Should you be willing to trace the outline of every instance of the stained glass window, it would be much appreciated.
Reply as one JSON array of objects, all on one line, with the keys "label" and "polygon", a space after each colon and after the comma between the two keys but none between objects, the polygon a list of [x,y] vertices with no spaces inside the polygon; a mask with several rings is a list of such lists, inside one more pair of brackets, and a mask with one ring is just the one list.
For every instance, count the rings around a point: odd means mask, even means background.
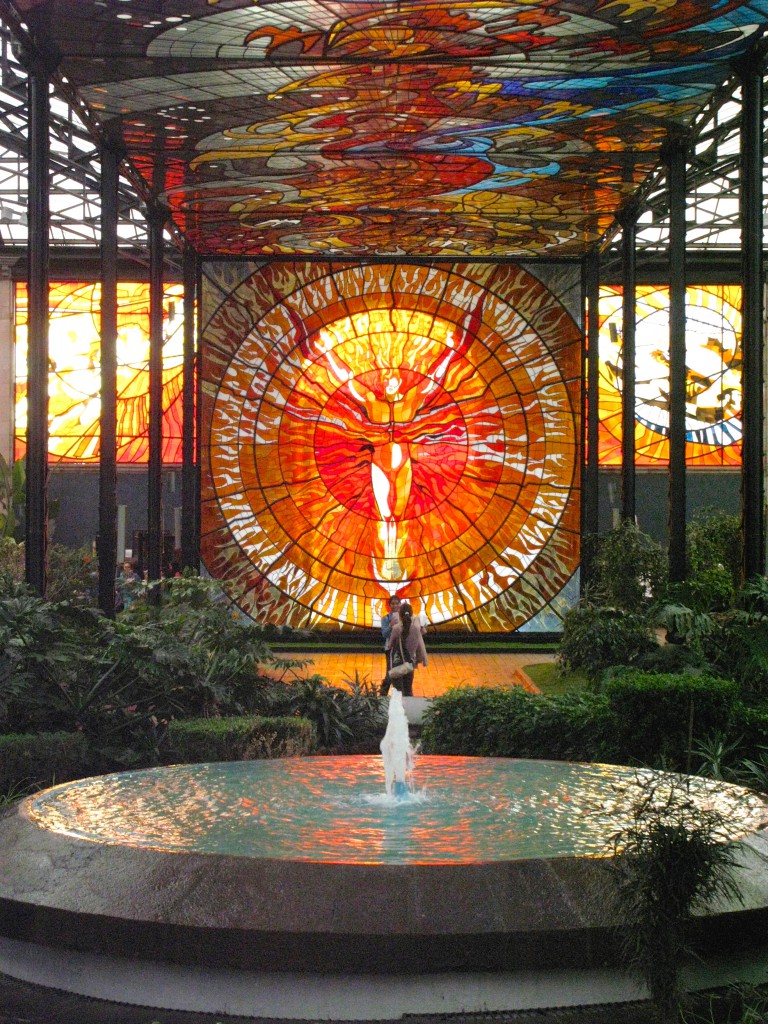
[{"label": "stained glass window", "polygon": [[211,574],[231,580],[242,608],[256,620],[298,626],[373,626],[392,592],[408,599],[430,622],[473,631],[495,632],[519,628],[549,606],[573,577],[579,560],[579,462],[580,330],[564,306],[541,281],[519,267],[272,264],[249,275],[226,296],[204,329],[203,554]]},{"label": "stained glass window", "polygon": [[[49,355],[49,461],[59,463],[95,463],[99,460],[100,370],[100,284],[90,283],[55,283],[50,286]],[[117,458],[120,463],[146,463],[148,456],[149,378],[149,286],[144,283],[121,283],[118,287],[117,376]],[[163,307],[163,462],[181,463],[182,422],[181,399],[183,369],[183,286],[165,285]],[[16,458],[21,457],[26,449],[27,395],[27,292],[25,283],[16,286],[16,399],[15,404]]]},{"label": "stained glass window", "polygon": [[[45,29],[61,58],[60,70],[100,121],[117,125],[133,168],[162,200],[198,254],[267,255],[477,259],[539,256],[581,257],[603,239],[616,214],[653,173],[671,129],[689,130],[768,23],[768,0],[706,0],[623,3],[554,0],[538,3],[468,0],[457,3],[328,3],[323,0],[186,0],[174,4],[134,3],[121,17],[107,0],[70,0]],[[13,0],[23,13],[43,0]],[[159,11],[179,9],[169,20]]]},{"label": "stained glass window", "polygon": [[[687,465],[700,467],[739,466],[741,459],[741,288],[734,285],[689,287],[686,291],[686,348],[687,356],[686,409]],[[669,289],[664,287],[638,286],[636,293],[636,416],[635,429],[636,465],[664,467],[669,463]],[[621,466],[622,291],[620,287],[603,287],[600,294],[599,462],[605,466]]]}]

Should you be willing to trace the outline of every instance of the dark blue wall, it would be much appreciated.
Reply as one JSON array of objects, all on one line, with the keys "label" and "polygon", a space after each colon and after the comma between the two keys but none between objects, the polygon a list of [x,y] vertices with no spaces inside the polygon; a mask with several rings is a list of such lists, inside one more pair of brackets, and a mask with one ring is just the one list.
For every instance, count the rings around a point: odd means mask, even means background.
[{"label": "dark blue wall", "polygon": [[[74,547],[92,543],[98,531],[98,468],[51,467],[49,488],[50,497],[61,500],[53,540]],[[736,470],[697,470],[687,474],[687,502],[689,519],[697,509],[714,506],[737,514],[740,509],[740,472]],[[641,529],[661,543],[666,544],[668,532],[668,474],[663,471],[639,470],[636,477],[638,522]],[[132,468],[119,469],[117,483],[117,502],[127,506],[127,542],[129,547],[134,531],[147,529],[147,477],[146,468]],[[605,531],[613,525],[620,509],[620,472],[603,470],[600,474],[600,531]],[[165,469],[163,477],[164,512],[164,530],[173,534],[174,522],[174,506],[181,506],[181,472],[177,469]]]},{"label": "dark blue wall", "polygon": [[[687,517],[689,521],[696,511],[703,508],[715,507],[737,515],[740,511],[740,497],[741,475],[740,470],[719,469],[690,471],[686,475]],[[642,531],[664,545],[668,543],[668,492],[669,480],[667,471],[652,470],[637,470],[636,475],[636,504],[638,525]],[[599,530],[603,532],[615,525],[621,506],[621,489],[620,472],[603,470],[600,474]]]},{"label": "dark blue wall", "polygon": [[[51,467],[49,479],[49,499],[59,499],[59,508],[52,540],[71,547],[92,544],[98,533],[99,468]],[[130,549],[134,532],[147,530],[147,468],[126,467],[118,470],[116,492],[118,505],[126,505],[126,544]],[[181,472],[177,469],[165,469],[163,473],[163,498],[164,532],[174,533],[174,506],[181,506]]]}]

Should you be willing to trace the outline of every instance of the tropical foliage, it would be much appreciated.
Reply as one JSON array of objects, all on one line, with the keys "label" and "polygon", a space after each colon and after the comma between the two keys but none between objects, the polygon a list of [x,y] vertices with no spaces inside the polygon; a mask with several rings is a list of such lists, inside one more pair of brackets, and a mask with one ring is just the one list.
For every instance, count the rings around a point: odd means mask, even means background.
[{"label": "tropical foliage", "polygon": [[684,777],[671,784],[668,774],[661,779],[648,775],[642,782],[642,793],[634,805],[631,823],[612,837],[612,857],[604,862],[612,880],[603,895],[608,898],[621,925],[621,955],[625,966],[643,976],[659,1014],[660,1024],[678,1024],[678,1010],[683,997],[679,976],[684,963],[695,954],[691,928],[696,910],[718,901],[739,901],[741,897],[738,876],[738,850],[735,832],[723,814],[711,808],[704,808],[691,799],[688,785]]},{"label": "tropical foliage", "polygon": [[[348,681],[348,685],[330,686],[318,676],[285,683],[275,679],[303,663],[274,656],[261,630],[241,618],[218,583],[189,574],[157,584],[139,584],[139,597],[113,622],[82,601],[76,571],[67,576],[73,582],[70,600],[46,601],[20,582],[8,566],[0,575],[0,733],[38,736],[55,731],[81,736],[85,745],[80,771],[101,771],[160,763],[169,753],[169,725],[190,719],[231,720],[240,716],[289,716],[292,720],[304,719],[311,732],[300,741],[322,750],[371,749],[384,731],[386,706],[365,680]],[[74,551],[70,563],[75,569],[88,564]],[[266,754],[276,740],[251,744]]]}]

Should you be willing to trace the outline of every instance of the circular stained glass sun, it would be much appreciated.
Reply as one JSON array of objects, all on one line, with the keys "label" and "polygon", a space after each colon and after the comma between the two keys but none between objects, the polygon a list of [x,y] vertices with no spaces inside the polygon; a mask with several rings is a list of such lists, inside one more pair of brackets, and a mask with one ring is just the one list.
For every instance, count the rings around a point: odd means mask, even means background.
[{"label": "circular stained glass sun", "polygon": [[499,268],[481,281],[447,268],[377,266],[341,269],[313,264],[287,271],[268,267],[237,287],[210,322],[205,370],[208,477],[204,487],[204,557],[212,574],[233,579],[239,605],[256,620],[295,625],[371,625],[387,597],[397,591],[432,621],[486,631],[516,628],[546,605],[573,573],[578,555],[578,519],[575,400],[578,394],[579,336],[573,320],[540,283],[518,268]]}]

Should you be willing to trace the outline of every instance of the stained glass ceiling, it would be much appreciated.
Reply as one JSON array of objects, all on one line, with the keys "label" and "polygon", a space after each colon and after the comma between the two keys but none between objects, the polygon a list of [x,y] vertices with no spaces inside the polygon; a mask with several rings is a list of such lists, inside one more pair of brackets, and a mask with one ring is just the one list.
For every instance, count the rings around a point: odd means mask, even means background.
[{"label": "stained glass ceiling", "polygon": [[768,22],[768,1],[644,0],[497,2],[490,0],[331,3],[315,0],[13,0],[12,5],[44,52],[60,55],[59,71],[101,124],[111,122],[121,131],[132,167],[171,211],[176,224],[201,254],[463,257],[579,256],[606,234],[616,214],[658,166],[660,147],[670,133],[690,126]]}]

